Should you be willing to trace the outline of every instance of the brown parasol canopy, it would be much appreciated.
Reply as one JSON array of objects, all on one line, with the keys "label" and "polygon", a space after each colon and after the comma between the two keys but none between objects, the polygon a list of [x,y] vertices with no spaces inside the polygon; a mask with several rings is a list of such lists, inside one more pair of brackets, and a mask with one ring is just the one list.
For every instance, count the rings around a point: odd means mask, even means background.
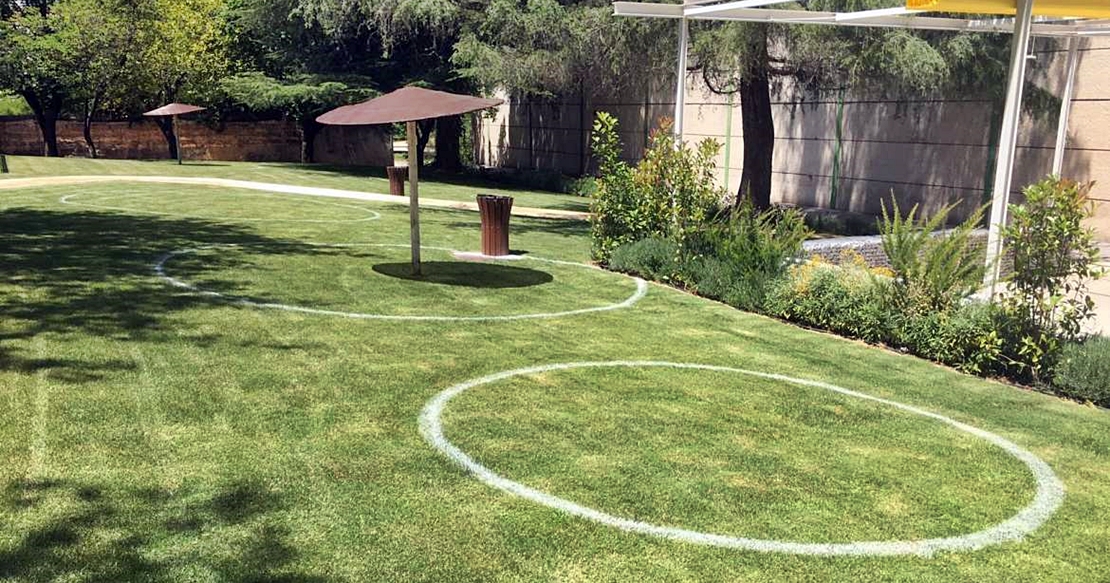
[{"label": "brown parasol canopy", "polygon": [[342,106],[323,114],[317,118],[317,122],[328,125],[371,125],[413,121],[458,115],[492,107],[502,104],[503,100],[482,98],[414,87],[406,87],[385,95],[353,105]]},{"label": "brown parasol canopy", "polygon": [[373,125],[406,122],[409,158],[411,254],[414,274],[420,274],[420,245],[418,191],[418,177],[419,163],[412,163],[417,152],[416,141],[416,121],[459,115],[500,105],[504,100],[482,98],[413,87],[406,87],[385,95],[356,104],[339,107],[317,117],[316,122],[327,125]]},{"label": "brown parasol canopy", "polygon": [[171,117],[174,141],[173,145],[177,155],[178,164],[182,164],[183,159],[183,155],[177,128],[177,116],[192,113],[201,112],[206,108],[177,102],[165,105],[153,110],[143,113],[143,116],[150,117]]},{"label": "brown parasol canopy", "polygon": [[143,116],[151,117],[166,116],[174,116],[204,111],[206,108],[187,104],[177,103],[171,103],[144,113]]}]

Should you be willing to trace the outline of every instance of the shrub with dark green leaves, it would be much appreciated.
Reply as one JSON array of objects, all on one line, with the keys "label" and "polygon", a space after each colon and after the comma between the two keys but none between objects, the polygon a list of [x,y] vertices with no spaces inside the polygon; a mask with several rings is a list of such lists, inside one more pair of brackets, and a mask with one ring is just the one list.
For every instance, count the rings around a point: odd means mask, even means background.
[{"label": "shrub with dark green leaves", "polygon": [[872,273],[865,268],[853,265],[843,267],[830,264],[818,259],[813,259],[790,270],[789,274],[770,287],[764,305],[764,310],[767,314],[803,324],[871,342],[886,342],[891,334],[892,314],[887,299],[890,282],[888,278]]},{"label": "shrub with dark green leaves", "polygon": [[637,275],[647,279],[659,281],[672,281],[679,270],[678,256],[679,252],[677,244],[667,240],[656,238],[649,238],[619,246],[613,250],[608,263],[609,268],[615,271]]},{"label": "shrub with dark green leaves", "polygon": [[1072,343],[1067,345],[1062,349],[1052,384],[1056,391],[1071,398],[1092,402],[1101,406],[1110,407],[1110,339],[1103,337],[1095,337],[1082,344]]},{"label": "shrub with dark green leaves", "polygon": [[[732,279],[726,290],[720,290],[720,298],[735,306],[751,310],[760,310],[768,287],[785,273],[803,254],[803,244],[810,232],[800,211],[795,209],[773,208],[758,212],[746,198],[741,205],[721,214],[717,221],[708,225],[700,244],[694,243],[688,246],[690,251],[704,254],[717,260],[721,266],[714,269]],[[715,262],[709,261],[705,267],[714,266]],[[699,289],[707,286],[702,282]],[[692,283],[698,284],[696,276]]]},{"label": "shrub with dark green leaves", "polygon": [[617,119],[610,114],[599,112],[593,129],[592,146],[600,165],[591,205],[591,215],[593,254],[595,259],[607,261],[614,249],[627,243],[654,237],[670,240],[685,248],[688,239],[703,229],[709,217],[723,198],[725,192],[715,183],[716,159],[721,145],[708,138],[693,148],[677,143],[668,121],[664,120],[651,134],[650,143],[640,163],[633,168],[621,159],[622,146],[617,131]]},{"label": "shrub with dark green leaves", "polygon": [[1093,316],[1094,303],[1087,293],[1087,282],[1102,276],[1102,270],[1097,265],[1099,254],[1093,232],[1085,223],[1094,214],[1094,202],[1088,197],[1094,183],[1079,183],[1054,177],[1050,177],[1025,189],[1023,204],[1009,206],[1010,223],[1002,231],[1005,246],[1013,258],[1013,269],[1006,281],[1006,289],[1001,302],[1006,317],[1004,328],[1007,356],[1023,380],[1043,382],[1049,377],[1064,344],[1081,339],[1083,323]]},{"label": "shrub with dark green leaves", "polygon": [[972,302],[944,311],[898,315],[891,344],[905,348],[916,355],[951,366],[968,373],[985,375],[1000,371],[1002,359],[1002,341],[997,331],[997,309],[991,304]]}]

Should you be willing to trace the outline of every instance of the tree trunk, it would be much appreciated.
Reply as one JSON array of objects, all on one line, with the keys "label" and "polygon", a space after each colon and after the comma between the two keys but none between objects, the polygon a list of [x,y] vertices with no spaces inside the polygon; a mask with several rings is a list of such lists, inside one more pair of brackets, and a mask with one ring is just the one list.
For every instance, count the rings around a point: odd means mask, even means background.
[{"label": "tree trunk", "polygon": [[314,142],[317,135],[321,129],[321,124],[317,123],[312,116],[307,116],[301,119],[301,163],[310,163],[314,162]]},{"label": "tree trunk", "polygon": [[174,132],[172,117],[168,116],[155,118],[155,122],[158,126],[167,141],[170,160],[174,160],[178,158],[177,147],[177,141]]},{"label": "tree trunk", "polygon": [[50,157],[59,157],[59,151],[57,143],[57,135],[56,124],[61,108],[61,97],[51,95],[44,99],[40,99],[39,95],[33,92],[20,92],[32,110],[36,123],[39,127],[44,142],[44,155]]},{"label": "tree trunk", "polygon": [[442,171],[457,172],[462,169],[462,163],[460,151],[461,123],[461,116],[452,116],[436,119],[436,125],[437,145],[436,149],[435,166]]},{"label": "tree trunk", "polygon": [[86,104],[84,114],[82,132],[89,151],[90,157],[94,159],[98,158],[98,154],[91,130],[93,117],[99,101],[99,97],[95,96]]},{"label": "tree trunk", "polygon": [[57,130],[56,126],[57,118],[57,113],[46,112],[42,115],[36,115],[36,116],[44,142],[44,155],[48,157],[60,157],[60,153],[57,142]]},{"label": "tree trunk", "polygon": [[753,45],[755,60],[748,72],[743,76],[739,88],[741,107],[744,149],[742,175],[737,197],[737,205],[746,197],[750,200],[756,209],[764,209],[771,206],[772,167],[775,137],[771,104],[767,39],[765,33]]},{"label": "tree trunk", "polygon": [[92,120],[91,116],[86,116],[83,121],[82,133],[89,151],[89,156],[93,159],[97,159],[98,155],[95,143],[92,136],[91,129],[91,124]]}]

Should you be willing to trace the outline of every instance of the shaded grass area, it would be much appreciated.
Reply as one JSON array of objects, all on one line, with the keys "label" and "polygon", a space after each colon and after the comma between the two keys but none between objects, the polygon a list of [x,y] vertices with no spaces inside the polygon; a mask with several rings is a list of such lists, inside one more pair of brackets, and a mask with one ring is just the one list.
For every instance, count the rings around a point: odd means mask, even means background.
[{"label": "shaded grass area", "polygon": [[99,486],[49,479],[11,482],[0,498],[0,503],[14,518],[13,522],[28,531],[19,544],[0,552],[0,577],[7,580],[178,581],[200,577],[226,581],[327,581],[289,567],[299,554],[289,541],[290,531],[279,518],[286,508],[280,495],[252,482],[231,482],[207,491],[178,490],[170,491],[151,488],[109,490]]},{"label": "shaded grass area", "polygon": [[[656,286],[634,309],[544,321],[463,323],[370,322],[242,308],[165,285],[150,269],[157,257],[176,248],[236,244],[252,252],[208,258],[189,275],[243,289],[245,272],[266,278],[268,294],[288,293],[295,285],[337,305],[389,299],[401,305],[439,307],[420,283],[372,271],[402,258],[355,262],[365,290],[334,285],[353,257],[328,254],[312,243],[405,243],[408,219],[403,207],[359,205],[382,213],[381,220],[356,223],[254,223],[78,208],[57,203],[71,186],[0,194],[0,578],[15,581],[672,581],[1097,581],[1110,567],[1110,420],[1105,412],[963,375],[912,358],[804,330]],[[1068,495],[1059,513],[1024,542],[929,558],[813,558],[715,549],[628,534],[565,515],[492,490],[459,470],[421,440],[416,420],[427,399],[453,384],[507,369],[581,360],[663,360],[725,365],[815,379],[930,410],[1004,436],[1046,460],[1066,485]],[[627,370],[596,374],[555,374],[485,387],[463,397],[448,411],[449,435],[510,476],[631,517],[750,536],[782,536],[811,541],[969,532],[1022,506],[1031,494],[1028,475],[1008,457],[931,422],[797,388],[714,375]],[[584,262],[589,247],[583,224],[514,219],[512,247],[539,256]],[[175,208],[201,217],[326,216],[282,197],[238,197],[207,189],[183,191],[199,208]],[[476,214],[432,211],[423,213],[425,244],[465,250],[478,247]],[[480,288],[456,310],[530,309],[528,291],[561,284],[564,274],[540,264],[527,264],[553,281],[519,289]],[[568,303],[590,303],[627,292],[627,280],[608,275],[565,294]],[[156,201],[161,185],[121,185],[118,192]],[[294,267],[286,277],[267,271]]]},{"label": "shaded grass area", "polygon": [[470,261],[455,259],[452,253],[441,249],[423,249],[421,274],[413,275],[409,249],[402,246],[381,247],[356,245],[339,247],[315,247],[308,253],[289,252],[276,254],[249,246],[207,248],[174,256],[163,264],[166,274],[202,289],[261,303],[273,303],[379,315],[454,316],[494,316],[544,313],[600,307],[618,303],[635,294],[636,285],[631,279],[583,266],[555,264],[527,257],[500,261]]},{"label": "shaded grass area", "polygon": [[[162,160],[143,161],[72,158],[53,159],[27,156],[8,156],[10,173],[0,178],[17,178],[33,176],[88,175],[95,174],[181,176],[212,177],[381,193],[390,193],[383,168],[339,166],[320,164],[232,162],[189,162],[179,166],[174,161]],[[439,173],[429,170],[421,175],[420,192],[421,197],[474,202],[477,194],[496,194],[514,197],[516,206],[582,211],[588,211],[588,200],[577,196],[518,187],[486,181],[475,177]]]}]

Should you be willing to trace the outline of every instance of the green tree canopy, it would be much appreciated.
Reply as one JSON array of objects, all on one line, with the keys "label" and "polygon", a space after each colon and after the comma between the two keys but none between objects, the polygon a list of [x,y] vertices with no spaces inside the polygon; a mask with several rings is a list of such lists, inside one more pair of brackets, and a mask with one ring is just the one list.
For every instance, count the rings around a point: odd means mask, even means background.
[{"label": "green tree canopy", "polygon": [[230,76],[220,81],[220,90],[231,104],[241,106],[255,113],[276,113],[297,121],[301,128],[302,162],[313,162],[313,140],[320,127],[315,118],[326,111],[338,106],[367,99],[377,93],[369,88],[369,79],[348,78],[344,82],[306,75],[299,75],[287,80],[279,80],[258,72]]}]

